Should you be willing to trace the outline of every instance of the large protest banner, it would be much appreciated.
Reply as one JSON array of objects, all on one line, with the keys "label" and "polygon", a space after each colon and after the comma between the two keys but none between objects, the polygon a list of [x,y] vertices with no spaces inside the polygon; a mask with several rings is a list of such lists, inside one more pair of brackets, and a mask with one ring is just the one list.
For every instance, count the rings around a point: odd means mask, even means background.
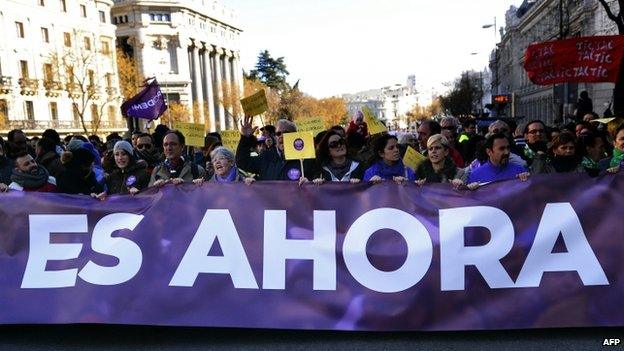
[{"label": "large protest banner", "polygon": [[524,66],[530,80],[537,85],[548,85],[569,82],[616,82],[618,77],[624,55],[624,36],[597,36],[591,37],[575,38],[529,45],[525,54]]},{"label": "large protest banner", "polygon": [[134,197],[112,197],[103,202],[69,195],[11,192],[0,195],[0,324],[87,323],[342,330],[474,330],[556,327],[623,326],[624,254],[621,207],[624,202],[624,176],[592,179],[577,175],[533,177],[529,182],[511,181],[486,186],[474,192],[451,190],[448,185],[400,186],[392,183],[348,185],[299,186],[291,183],[217,184],[170,186]]}]

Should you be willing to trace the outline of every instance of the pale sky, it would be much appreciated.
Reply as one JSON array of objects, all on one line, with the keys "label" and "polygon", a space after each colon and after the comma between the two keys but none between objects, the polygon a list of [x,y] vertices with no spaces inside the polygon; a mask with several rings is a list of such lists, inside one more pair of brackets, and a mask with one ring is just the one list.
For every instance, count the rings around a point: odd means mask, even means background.
[{"label": "pale sky", "polygon": [[522,0],[232,0],[222,0],[237,11],[243,31],[241,52],[243,70],[252,70],[259,52],[265,48],[275,57],[284,57],[290,73],[289,81],[292,85],[299,78],[301,90],[318,98],[356,92],[396,84],[405,84],[408,75],[415,73],[418,87],[428,90],[444,90],[443,83],[453,81],[462,71],[471,69],[482,70],[488,65],[489,55],[495,44],[494,28],[482,29],[483,25],[492,24],[496,16],[498,27],[504,26],[504,14],[511,5],[519,6]]}]

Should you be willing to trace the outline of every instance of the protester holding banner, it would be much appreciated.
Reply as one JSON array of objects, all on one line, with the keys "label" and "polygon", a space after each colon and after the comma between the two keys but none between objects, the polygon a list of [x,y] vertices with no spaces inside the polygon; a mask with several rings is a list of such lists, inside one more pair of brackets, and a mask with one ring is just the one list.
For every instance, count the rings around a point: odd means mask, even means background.
[{"label": "protester holding banner", "polygon": [[306,176],[312,177],[314,174],[314,160],[304,160],[303,163],[304,174],[302,174],[299,160],[285,161],[283,133],[297,132],[296,126],[293,122],[283,119],[278,121],[276,130],[277,144],[277,148],[272,148],[257,156],[251,156],[251,150],[255,148],[257,141],[253,134],[258,128],[251,125],[252,117],[246,117],[241,130],[241,137],[236,152],[236,164],[243,170],[250,173],[257,174],[259,180],[267,181],[272,180],[281,180],[300,181]]},{"label": "protester holding banner", "polygon": [[30,192],[56,192],[56,179],[50,175],[44,167],[39,166],[29,153],[24,150],[15,155],[15,167],[11,175],[11,182],[7,189]]},{"label": "protester holding banner", "polygon": [[548,154],[542,153],[537,153],[532,163],[531,168],[533,174],[567,173],[571,172],[580,173],[586,172],[581,164],[580,159],[576,152],[576,141],[575,136],[570,132],[566,131],[561,133],[553,139]]},{"label": "protester holding banner", "polygon": [[385,180],[392,180],[399,184],[403,184],[408,181],[416,181],[414,171],[404,165],[401,159],[398,144],[398,140],[396,136],[386,134],[376,139],[373,149],[374,153],[371,167],[367,169],[364,175],[364,180],[375,183],[379,183]]},{"label": "protester holding banner", "polygon": [[189,183],[196,179],[205,177],[205,170],[200,166],[194,164],[189,160],[185,159],[183,155],[185,148],[185,138],[183,134],[176,130],[171,130],[166,133],[163,140],[163,146],[166,159],[163,163],[155,168],[152,173],[149,186],[161,187],[168,183],[177,185],[185,182]]},{"label": "protester holding banner", "polygon": [[[92,195],[101,194],[105,190],[103,185],[97,181],[95,174],[92,167],[94,162],[94,156],[92,152],[82,147],[78,147],[69,152],[69,160],[64,164],[65,170],[59,176],[57,180],[58,188],[58,192],[69,194],[75,194]],[[64,155],[68,155],[66,152]]]},{"label": "protester holding banner", "polygon": [[[146,169],[146,164],[143,162],[138,162],[134,155],[132,145],[126,141],[118,141],[114,147],[114,157],[117,168],[111,174],[107,176],[107,195],[135,195],[146,188],[150,180],[150,174]],[[138,146],[138,138],[137,143]]]},{"label": "protester holding banner", "polygon": [[486,140],[485,147],[488,157],[488,161],[483,165],[472,171],[468,178],[468,183],[485,183],[519,178],[523,181],[527,181],[530,175],[524,167],[509,162],[510,150],[510,145],[509,140],[506,135],[499,133],[490,135]]},{"label": "protester holding banner", "polygon": [[419,165],[416,171],[416,184],[421,186],[427,183],[452,183],[453,187],[458,188],[464,185],[468,174],[462,169],[457,167],[449,155],[450,144],[448,140],[445,136],[439,134],[430,137],[428,140],[427,159]]},{"label": "protester holding banner", "polygon": [[[613,153],[613,157],[608,161],[608,165],[607,172],[610,174],[615,174],[621,171],[624,167],[624,124],[617,128],[614,134],[615,136],[613,143],[614,148]],[[605,161],[601,163],[607,166],[607,162]]]},{"label": "protester holding banner", "polygon": [[315,184],[321,184],[326,181],[335,182],[349,182],[353,184],[358,183],[363,179],[365,169],[361,163],[350,158],[347,153],[347,147],[345,138],[337,131],[330,129],[321,140],[317,149],[317,157],[318,167],[320,170],[320,174],[314,181]]},{"label": "protester holding banner", "polygon": [[214,169],[214,173],[209,179],[207,175],[203,178],[195,179],[193,182],[197,185],[201,186],[206,181],[216,183],[221,183],[244,182],[249,185],[255,181],[252,177],[248,177],[235,166],[235,154],[227,148],[220,146],[213,150],[210,155]]}]

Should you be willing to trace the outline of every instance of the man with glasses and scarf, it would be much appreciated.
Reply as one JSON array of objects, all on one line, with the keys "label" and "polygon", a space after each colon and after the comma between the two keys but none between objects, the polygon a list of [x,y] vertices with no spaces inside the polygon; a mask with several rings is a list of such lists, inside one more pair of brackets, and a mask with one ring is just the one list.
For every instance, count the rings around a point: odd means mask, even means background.
[{"label": "man with glasses and scarf", "polygon": [[151,173],[156,166],[160,164],[163,160],[163,156],[154,145],[153,139],[151,135],[146,133],[142,133],[137,136],[135,141],[136,143],[134,153],[138,161],[140,160],[144,161],[147,165],[147,171]]},{"label": "man with glasses and scarf", "polygon": [[535,120],[527,123],[524,129],[524,136],[526,143],[523,152],[523,157],[527,162],[530,165],[538,153],[546,153],[548,148],[547,141],[547,132],[545,124],[539,120]]}]

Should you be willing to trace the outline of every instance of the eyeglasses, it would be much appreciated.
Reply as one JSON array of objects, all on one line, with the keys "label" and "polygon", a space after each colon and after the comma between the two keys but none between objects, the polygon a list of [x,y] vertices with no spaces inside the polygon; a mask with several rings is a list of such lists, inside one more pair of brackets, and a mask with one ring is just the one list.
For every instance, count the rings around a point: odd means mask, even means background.
[{"label": "eyeglasses", "polygon": [[152,144],[137,144],[137,148],[138,150],[142,150],[144,149],[149,150],[153,148]]},{"label": "eyeglasses", "polygon": [[535,130],[530,130],[529,129],[528,134],[533,134],[531,135],[538,134],[544,134],[545,132],[545,130],[543,129],[533,129]]},{"label": "eyeglasses", "polygon": [[338,148],[342,146],[346,145],[346,144],[345,140],[341,138],[341,139],[331,142],[328,144],[329,148],[334,149]]}]

